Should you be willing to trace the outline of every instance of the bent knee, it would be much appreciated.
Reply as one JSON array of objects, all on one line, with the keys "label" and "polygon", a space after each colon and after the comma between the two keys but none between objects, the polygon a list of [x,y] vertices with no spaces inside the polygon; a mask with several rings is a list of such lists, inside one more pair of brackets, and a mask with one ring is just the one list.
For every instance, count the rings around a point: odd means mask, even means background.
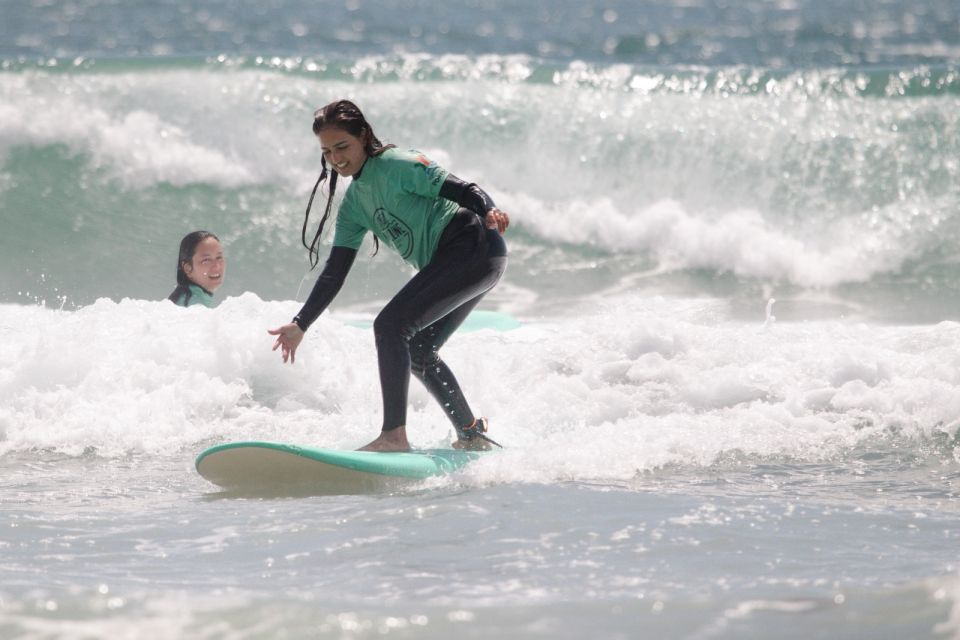
[{"label": "bent knee", "polygon": [[388,309],[384,309],[375,319],[373,325],[375,337],[378,341],[383,340],[400,340],[408,343],[417,332],[417,329],[413,322],[398,316],[397,314],[391,313]]},{"label": "bent knee", "polygon": [[399,320],[385,310],[376,316],[373,324],[373,328],[375,335],[379,336],[398,335],[400,332],[399,328],[400,324]]}]

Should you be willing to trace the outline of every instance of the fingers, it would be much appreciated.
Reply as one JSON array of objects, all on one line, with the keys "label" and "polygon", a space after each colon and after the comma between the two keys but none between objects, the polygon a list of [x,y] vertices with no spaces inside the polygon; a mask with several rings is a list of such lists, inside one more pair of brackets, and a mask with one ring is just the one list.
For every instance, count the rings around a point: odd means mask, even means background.
[{"label": "fingers", "polygon": [[491,229],[496,228],[501,234],[509,227],[509,216],[504,212],[498,209],[494,208],[487,212],[485,219],[486,226]]},{"label": "fingers", "polygon": [[286,342],[281,339],[283,338],[278,338],[273,347],[271,351],[275,351],[279,348],[281,348],[281,351],[283,362],[286,363],[288,359],[290,349]]},{"label": "fingers", "polygon": [[292,365],[295,361],[295,352],[299,344],[303,337],[303,332],[297,325],[292,323],[276,329],[267,329],[268,334],[277,336],[276,340],[272,348],[272,352],[281,347],[282,358],[284,363],[290,362]]},{"label": "fingers", "polygon": [[289,359],[291,363],[293,362],[292,353],[286,337],[281,330],[267,331],[272,335],[278,335],[278,336],[271,350],[274,351],[281,347],[282,359],[285,364]]}]

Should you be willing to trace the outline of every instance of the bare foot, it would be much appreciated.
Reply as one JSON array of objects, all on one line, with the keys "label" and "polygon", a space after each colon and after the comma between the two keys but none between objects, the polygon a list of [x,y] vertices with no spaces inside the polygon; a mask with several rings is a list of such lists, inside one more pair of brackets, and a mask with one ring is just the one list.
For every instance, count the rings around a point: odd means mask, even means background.
[{"label": "bare foot", "polygon": [[405,426],[401,426],[387,431],[382,431],[378,438],[357,450],[360,451],[393,452],[408,452],[411,448],[406,433]]}]

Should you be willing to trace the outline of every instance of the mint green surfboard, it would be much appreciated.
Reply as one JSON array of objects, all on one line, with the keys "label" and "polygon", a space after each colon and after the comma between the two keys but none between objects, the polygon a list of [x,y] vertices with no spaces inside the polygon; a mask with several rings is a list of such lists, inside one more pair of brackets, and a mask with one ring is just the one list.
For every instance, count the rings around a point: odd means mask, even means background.
[{"label": "mint green surfboard", "polygon": [[502,332],[509,331],[519,328],[522,323],[516,318],[508,314],[499,312],[480,310],[475,310],[469,314],[464,322],[457,330],[465,332],[489,329]]},{"label": "mint green surfboard", "polygon": [[[457,330],[461,332],[472,332],[487,329],[502,332],[514,330],[522,326],[520,320],[508,314],[493,311],[479,310],[473,310]],[[369,319],[347,319],[346,324],[358,328],[371,328],[374,322]]]},{"label": "mint green surfboard", "polygon": [[401,453],[387,453],[337,450],[270,442],[251,441],[222,444],[205,450],[197,457],[195,467],[202,477],[230,492],[248,495],[321,495],[366,493],[388,490],[433,476],[448,474],[479,458],[485,453],[450,449],[427,449]]}]

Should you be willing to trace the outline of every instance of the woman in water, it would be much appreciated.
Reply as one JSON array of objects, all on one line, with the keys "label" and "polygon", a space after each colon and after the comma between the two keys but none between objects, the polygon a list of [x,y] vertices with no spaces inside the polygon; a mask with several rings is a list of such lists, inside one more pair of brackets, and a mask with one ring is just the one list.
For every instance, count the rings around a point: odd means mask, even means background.
[{"label": "woman in water", "polygon": [[[384,413],[381,435],[361,449],[375,451],[405,451],[411,449],[405,428],[410,372],[417,376],[444,409],[457,431],[457,448],[489,448],[486,418],[475,418],[452,372],[438,356],[439,349],[504,273],[507,264],[506,247],[500,234],[507,229],[510,220],[477,185],[465,183],[416,151],[402,151],[380,142],[356,104],[341,99],[314,112],[313,133],[318,137],[322,152],[322,171],[308,203],[301,237],[313,267],[317,265],[321,234],[329,215],[339,176],[352,178],[337,212],[332,250],[308,299],[293,321],[268,332],[277,337],[273,349],[282,348],[283,362],[292,361],[305,332],[338,293],[368,230],[373,232],[376,246],[383,242],[419,271],[378,314],[374,326]],[[307,245],[307,227],[311,206],[318,187],[329,176],[326,209],[311,243]]]},{"label": "woman in water", "polygon": [[222,247],[216,235],[206,231],[193,231],[181,240],[177,268],[177,286],[167,298],[179,306],[187,307],[198,304],[208,307],[214,307],[213,293],[223,283],[226,267]]}]

